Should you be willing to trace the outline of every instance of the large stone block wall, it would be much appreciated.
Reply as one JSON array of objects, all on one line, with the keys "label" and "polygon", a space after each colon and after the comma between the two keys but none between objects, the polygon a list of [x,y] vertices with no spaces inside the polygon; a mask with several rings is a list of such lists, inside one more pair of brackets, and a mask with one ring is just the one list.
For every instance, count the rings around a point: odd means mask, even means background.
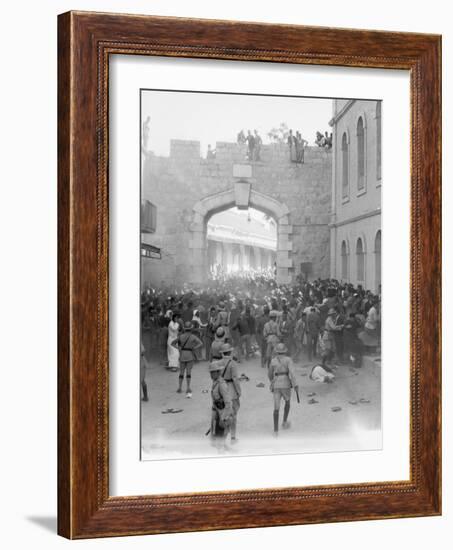
[{"label": "large stone block wall", "polygon": [[151,201],[157,208],[157,225],[155,234],[142,234],[142,241],[162,248],[162,260],[144,260],[142,275],[143,282],[158,285],[164,282],[177,285],[195,280],[195,265],[199,266],[205,250],[200,242],[200,248],[194,247],[192,231],[194,220],[198,223],[206,223],[206,217],[194,217],[194,206],[200,201],[212,195],[230,191],[239,180],[233,176],[233,166],[239,164],[251,164],[251,177],[246,179],[253,191],[268,196],[288,208],[289,213],[279,224],[279,253],[285,253],[285,259],[279,263],[279,270],[285,265],[290,278],[294,278],[300,271],[300,262],[313,262],[312,278],[329,276],[329,226],[331,199],[331,152],[317,147],[306,147],[304,164],[291,163],[287,144],[262,145],[261,160],[249,163],[246,159],[246,147],[235,143],[217,142],[215,159],[200,158],[200,143],[195,141],[172,140],[169,157],[160,157],[149,153],[144,162],[142,184],[142,197]]}]

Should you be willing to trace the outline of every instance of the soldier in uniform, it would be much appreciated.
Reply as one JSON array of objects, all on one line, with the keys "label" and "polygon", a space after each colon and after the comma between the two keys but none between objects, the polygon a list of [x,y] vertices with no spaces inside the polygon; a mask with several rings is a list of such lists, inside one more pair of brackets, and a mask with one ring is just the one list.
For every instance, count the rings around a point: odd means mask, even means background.
[{"label": "soldier in uniform", "polygon": [[223,360],[211,362],[209,369],[212,381],[211,395],[212,399],[211,430],[211,436],[214,443],[223,451],[226,447],[226,438],[228,434],[233,414],[232,402],[230,393],[227,382],[223,379],[222,374],[225,367]]},{"label": "soldier in uniform", "polygon": [[217,328],[214,341],[212,343],[210,353],[211,361],[218,360],[222,359],[222,355],[221,350],[222,347],[225,343],[225,329],[221,326]]},{"label": "soldier in uniform", "polygon": [[231,337],[230,334],[229,321],[230,323],[230,315],[226,308],[224,301],[220,301],[218,305],[218,310],[217,322],[219,327],[223,327],[225,334],[225,341],[229,341]]},{"label": "soldier in uniform", "polygon": [[145,377],[146,375],[147,361],[145,357],[145,348],[143,344],[141,344],[140,370],[140,381],[143,394],[142,400],[147,402],[149,400],[148,397],[148,391],[146,382]]},{"label": "soldier in uniform", "polygon": [[233,414],[230,427],[231,443],[234,444],[237,442],[236,434],[237,420],[237,414],[240,407],[241,386],[238,377],[237,364],[232,355],[233,347],[228,342],[222,346],[221,350],[223,358],[224,370],[222,374],[222,377],[227,384],[232,402],[232,408]]},{"label": "soldier in uniform", "polygon": [[275,346],[276,356],[272,358],[268,371],[268,375],[270,382],[270,388],[273,393],[274,401],[273,421],[274,423],[274,435],[278,435],[279,423],[279,411],[282,398],[285,402],[282,428],[286,429],[290,427],[288,420],[289,410],[290,412],[291,388],[298,392],[298,386],[294,371],[292,359],[285,355],[288,351],[284,343],[280,343]]},{"label": "soldier in uniform", "polygon": [[269,314],[270,319],[264,326],[263,333],[263,337],[266,342],[266,365],[268,369],[273,355],[274,348],[279,341],[280,332],[278,324],[276,320],[277,316],[277,311],[271,310]]},{"label": "soldier in uniform", "polygon": [[187,387],[186,392],[186,398],[192,398],[191,383],[191,372],[196,356],[195,351],[203,346],[203,344],[200,339],[191,332],[193,327],[192,322],[188,321],[184,323],[184,332],[173,341],[171,345],[179,349],[180,353],[180,366],[179,383],[177,393],[181,393],[184,376],[185,373],[186,377],[186,383]]}]

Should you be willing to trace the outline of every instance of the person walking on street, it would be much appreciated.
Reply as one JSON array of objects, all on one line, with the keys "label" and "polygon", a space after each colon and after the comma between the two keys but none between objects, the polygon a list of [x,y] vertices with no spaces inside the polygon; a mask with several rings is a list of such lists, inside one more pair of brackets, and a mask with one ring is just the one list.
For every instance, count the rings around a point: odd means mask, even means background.
[{"label": "person walking on street", "polygon": [[325,324],[325,328],[328,332],[329,338],[332,344],[332,350],[336,355],[339,362],[343,361],[342,360],[342,352],[343,344],[342,340],[343,336],[343,324],[339,324],[340,320],[340,316],[335,308],[330,308],[328,311],[328,315]]},{"label": "person walking on street", "polygon": [[146,402],[149,400],[148,395],[148,391],[146,381],[146,370],[148,363],[145,357],[145,348],[143,344],[141,344],[140,370],[140,382],[143,394],[142,401]]},{"label": "person walking on street", "polygon": [[225,341],[230,340],[230,330],[229,326],[230,320],[230,315],[226,308],[224,301],[220,301],[218,305],[218,309],[217,324],[218,327],[223,327],[225,334]]},{"label": "person walking on street", "polygon": [[205,352],[206,360],[210,361],[212,360],[211,355],[211,348],[212,344],[215,339],[215,334],[217,326],[217,312],[215,306],[210,307],[206,330]]},{"label": "person walking on street", "polygon": [[236,435],[237,421],[237,416],[240,405],[241,387],[238,375],[237,364],[232,355],[233,347],[228,342],[222,346],[221,350],[225,367],[223,372],[222,377],[228,385],[228,387],[232,401],[232,409],[233,413],[230,426],[231,442],[234,445],[237,441]]},{"label": "person walking on street", "polygon": [[310,361],[317,356],[317,344],[319,335],[321,328],[321,322],[319,314],[315,307],[311,307],[307,314],[306,321],[307,347],[308,360]]},{"label": "person walking on street", "polygon": [[270,320],[264,325],[263,336],[266,342],[266,365],[268,369],[273,355],[274,348],[279,341],[280,332],[279,331],[279,327],[276,320],[277,318],[277,311],[273,310],[269,313]]},{"label": "person walking on street", "polygon": [[168,358],[168,369],[174,372],[177,372],[179,368],[179,350],[173,346],[172,347],[172,342],[178,337],[180,330],[180,325],[178,320],[181,316],[178,312],[172,314],[172,318],[168,326],[167,354]]},{"label": "person walking on street", "polygon": [[222,347],[225,343],[225,331],[223,327],[218,327],[215,336],[215,338],[211,346],[210,354],[211,356],[211,361],[218,360],[222,359],[222,355],[221,350]]},{"label": "person walking on street", "polygon": [[274,435],[278,435],[279,425],[279,411],[282,398],[284,402],[284,408],[282,428],[287,430],[290,426],[288,419],[290,409],[291,391],[292,387],[297,392],[298,386],[291,358],[285,355],[288,350],[284,343],[278,343],[275,348],[276,356],[272,358],[268,371],[268,375],[270,382],[270,389],[273,394],[274,402],[273,418],[274,428]]},{"label": "person walking on street", "polygon": [[294,332],[294,340],[295,348],[293,358],[294,361],[298,361],[302,352],[304,344],[304,340],[306,337],[306,315],[302,312],[300,317],[295,325]]},{"label": "person walking on street", "polygon": [[186,380],[186,398],[192,398],[191,383],[191,373],[194,362],[196,359],[196,350],[202,347],[202,343],[200,339],[191,332],[193,327],[192,322],[188,321],[184,325],[184,332],[175,339],[172,344],[173,346],[178,348],[180,352],[180,366],[179,383],[177,393],[182,393],[182,386],[185,374]]},{"label": "person walking on street", "polygon": [[247,316],[247,309],[246,312],[241,314],[234,325],[231,328],[232,333],[237,330],[239,335],[239,341],[237,346],[238,360],[239,364],[244,358],[248,359],[251,354],[251,335],[250,322],[251,320],[250,309]]},{"label": "person walking on street", "polygon": [[259,346],[261,358],[261,367],[265,368],[266,364],[266,357],[267,343],[265,338],[263,334],[264,328],[266,324],[270,319],[269,315],[270,311],[268,306],[266,304],[263,309],[263,314],[257,319],[256,324],[256,334],[257,342]]},{"label": "person walking on street", "polygon": [[230,394],[227,382],[223,379],[222,374],[225,368],[223,360],[218,361],[213,361],[210,365],[209,369],[212,382],[211,395],[212,401],[211,424],[210,433],[214,444],[222,451],[226,449],[226,438],[228,434],[233,414],[232,400]]}]

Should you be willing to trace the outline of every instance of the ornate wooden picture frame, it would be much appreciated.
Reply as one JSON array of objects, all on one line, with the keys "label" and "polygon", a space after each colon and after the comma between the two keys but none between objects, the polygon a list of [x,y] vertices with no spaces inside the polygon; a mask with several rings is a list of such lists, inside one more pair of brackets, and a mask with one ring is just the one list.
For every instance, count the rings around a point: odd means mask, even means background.
[{"label": "ornate wooden picture frame", "polygon": [[[441,513],[441,151],[441,38],[433,35],[172,18],[75,12],[59,15],[58,189],[59,325],[58,364],[58,533],[69,538],[81,538],[268,526],[436,515]],[[316,65],[402,69],[410,72],[411,119],[411,144],[410,405],[410,480],[360,484],[124,497],[109,496],[109,239],[108,118],[109,58],[111,54],[200,58]]]}]

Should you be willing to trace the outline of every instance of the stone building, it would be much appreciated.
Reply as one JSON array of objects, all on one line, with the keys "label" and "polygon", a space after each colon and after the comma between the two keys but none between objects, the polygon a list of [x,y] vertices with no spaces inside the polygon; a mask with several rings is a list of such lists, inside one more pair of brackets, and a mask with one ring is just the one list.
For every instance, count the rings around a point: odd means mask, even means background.
[{"label": "stone building", "polygon": [[329,219],[331,199],[331,151],[316,147],[307,147],[305,151],[305,164],[291,162],[287,144],[281,143],[262,145],[259,161],[246,161],[246,145],[217,141],[215,158],[201,158],[199,141],[171,140],[169,156],[146,155],[143,163],[142,198],[156,205],[157,217],[155,233],[142,233],[142,242],[161,249],[161,259],[142,259],[142,284],[157,286],[161,284],[180,285],[184,282],[202,284],[206,279],[209,269],[207,223],[214,214],[235,206],[241,209],[252,207],[265,213],[275,220],[277,228],[277,246],[275,257],[277,280],[281,283],[290,283],[302,269],[310,278],[329,277]]},{"label": "stone building", "polygon": [[381,282],[381,187],[382,183],[381,162],[381,102],[360,100],[333,100],[333,117],[330,123],[333,128],[332,189],[332,210],[330,228],[331,235],[330,268],[332,278],[360,285],[377,293]]}]

